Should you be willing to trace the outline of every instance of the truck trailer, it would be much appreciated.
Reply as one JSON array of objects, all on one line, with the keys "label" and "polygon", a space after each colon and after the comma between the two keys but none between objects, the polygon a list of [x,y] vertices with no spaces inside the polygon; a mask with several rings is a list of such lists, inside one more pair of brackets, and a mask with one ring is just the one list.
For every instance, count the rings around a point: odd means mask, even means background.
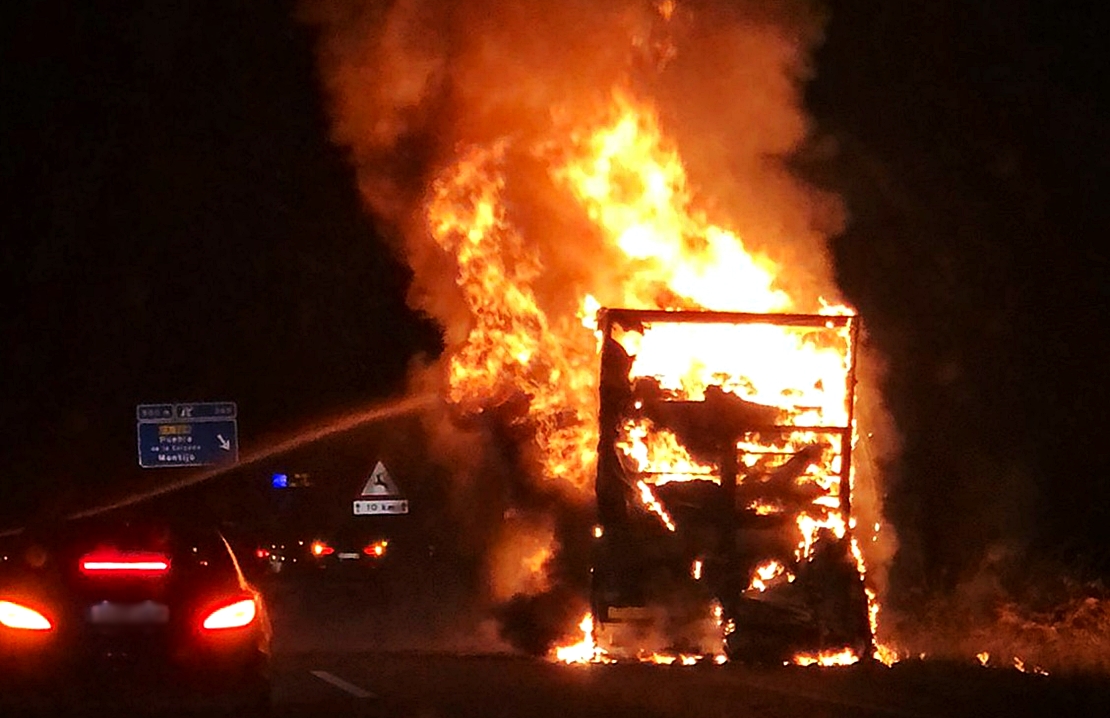
[{"label": "truck trailer", "polygon": [[857,317],[848,315],[748,314],[727,312],[606,309],[600,313],[601,352],[599,430],[591,599],[599,645],[612,656],[642,656],[646,653],[719,654],[735,661],[778,664],[817,655],[868,656],[872,646],[862,559],[852,539],[851,499]]}]

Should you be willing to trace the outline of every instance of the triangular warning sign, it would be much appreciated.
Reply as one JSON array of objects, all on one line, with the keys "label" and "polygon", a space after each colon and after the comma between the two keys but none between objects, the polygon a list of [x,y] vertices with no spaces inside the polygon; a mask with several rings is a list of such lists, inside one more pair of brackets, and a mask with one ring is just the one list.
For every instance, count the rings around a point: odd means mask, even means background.
[{"label": "triangular warning sign", "polygon": [[393,496],[397,497],[404,496],[382,462],[378,461],[375,467],[363,488],[360,495],[365,497],[368,496]]}]

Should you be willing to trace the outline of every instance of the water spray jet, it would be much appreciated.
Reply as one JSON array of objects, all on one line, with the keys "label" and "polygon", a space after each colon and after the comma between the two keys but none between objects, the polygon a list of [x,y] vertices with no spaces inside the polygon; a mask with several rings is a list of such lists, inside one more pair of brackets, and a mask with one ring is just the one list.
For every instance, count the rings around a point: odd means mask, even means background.
[{"label": "water spray jet", "polygon": [[[350,431],[374,422],[418,412],[434,404],[439,398],[436,394],[429,393],[411,397],[404,397],[367,409],[344,414],[336,418],[324,421],[292,435],[272,441],[262,447],[251,452],[234,464],[210,468],[151,490],[131,495],[113,502],[76,512],[67,516],[69,520],[81,519],[123,508],[203,483],[233,471],[259,463],[317,441]],[[0,532],[0,538],[23,532],[21,528]]]}]

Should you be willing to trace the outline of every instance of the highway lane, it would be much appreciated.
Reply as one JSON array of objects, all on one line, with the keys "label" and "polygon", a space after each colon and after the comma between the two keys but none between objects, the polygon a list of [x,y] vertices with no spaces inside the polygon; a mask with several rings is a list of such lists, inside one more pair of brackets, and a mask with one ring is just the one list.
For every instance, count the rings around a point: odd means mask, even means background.
[{"label": "highway lane", "polygon": [[277,716],[390,716],[396,718],[620,718],[727,718],[753,716],[768,718],[883,716],[926,718],[1009,716],[1110,716],[1110,679],[1033,675],[1013,670],[915,660],[889,668],[873,663],[840,668],[795,667],[755,668],[736,665],[663,666],[644,664],[569,666],[514,654],[498,638],[495,624],[466,602],[464,585],[439,572],[426,587],[410,574],[402,584],[392,581],[345,582],[314,579],[278,582],[268,591],[274,610],[276,639],[275,702]]},{"label": "highway lane", "polygon": [[[1067,716],[1102,718],[1110,715],[1110,678],[1077,678],[1026,674],[1013,670],[915,660],[888,668],[873,663],[842,668],[789,667],[757,668],[734,665],[663,666],[646,664],[568,665],[513,654],[498,640],[495,625],[465,603],[463,586],[444,573],[435,575],[435,590],[417,590],[406,581],[331,581],[309,576],[271,583],[266,589],[272,608],[276,641],[273,680],[274,718],[817,718],[963,718]],[[145,715],[169,718],[177,712],[161,709]],[[190,715],[213,718],[218,712],[202,712]],[[98,706],[89,715],[107,714]]]},{"label": "highway lane", "polygon": [[1105,684],[1069,681],[1008,671],[924,664],[901,667],[861,666],[833,669],[787,667],[757,670],[734,666],[701,666],[613,665],[567,666],[515,656],[375,652],[347,654],[310,652],[281,657],[275,694],[277,716],[386,716],[421,718],[670,718],[759,716],[764,718],[897,716],[919,718],[1009,716],[1110,716],[1110,692]]},{"label": "highway lane", "polygon": [[[1105,681],[1076,681],[997,670],[918,663],[889,669],[874,665],[840,668],[786,667],[756,670],[734,665],[666,666],[644,664],[569,666],[515,655],[450,653],[313,651],[278,655],[274,669],[273,718],[800,718],[1006,718],[1077,717],[1104,718],[1110,714],[1110,688]],[[112,715],[118,718],[227,718],[227,712],[161,709],[135,712],[103,704],[89,705],[81,717]]]}]

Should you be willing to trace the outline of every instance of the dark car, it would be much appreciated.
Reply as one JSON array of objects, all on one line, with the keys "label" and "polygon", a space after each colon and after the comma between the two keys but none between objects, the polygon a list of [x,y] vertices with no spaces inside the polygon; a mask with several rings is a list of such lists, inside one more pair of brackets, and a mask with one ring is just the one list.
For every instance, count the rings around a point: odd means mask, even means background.
[{"label": "dark car", "polygon": [[384,532],[373,527],[360,525],[346,525],[326,531],[320,532],[305,546],[308,561],[318,569],[329,571],[337,575],[352,576],[365,575],[387,566],[394,556],[395,552],[390,540]]},{"label": "dark car", "polygon": [[92,518],[26,532],[3,552],[6,559],[0,563],[0,713],[7,715],[31,708],[59,709],[114,704],[150,709],[185,706],[226,708],[235,715],[258,715],[269,711],[270,625],[262,597],[246,580],[230,544],[218,530],[162,519]]}]

